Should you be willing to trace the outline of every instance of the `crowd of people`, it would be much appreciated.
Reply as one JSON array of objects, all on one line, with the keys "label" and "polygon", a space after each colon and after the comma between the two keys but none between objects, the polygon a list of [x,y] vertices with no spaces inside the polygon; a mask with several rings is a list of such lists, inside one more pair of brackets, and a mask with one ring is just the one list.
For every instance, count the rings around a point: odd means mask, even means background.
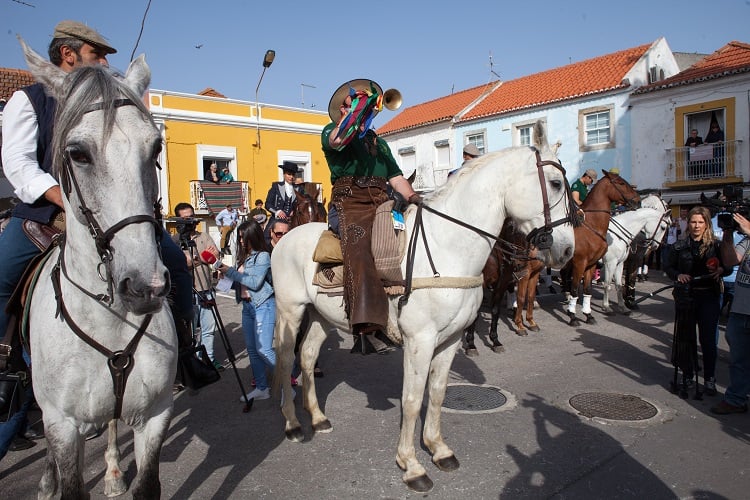
[{"label": "crowd of people", "polygon": [[[173,310],[181,345],[203,344],[208,360],[218,370],[225,369],[214,355],[214,338],[218,328],[214,278],[225,277],[232,281],[236,301],[242,308],[242,326],[255,386],[241,400],[270,398],[269,379],[277,363],[273,345],[276,310],[271,263],[272,249],[290,230],[300,188],[297,181],[298,165],[286,160],[280,166],[284,180],[272,184],[265,201],[258,199],[246,220],[241,221],[237,210],[230,204],[214,218],[220,234],[220,244],[186,221],[172,238],[161,238],[162,252],[174,284]],[[383,90],[372,80],[351,80],[341,85],[332,95],[328,109],[331,122],[322,129],[321,146],[329,167],[333,189],[329,213],[335,220],[343,251],[345,308],[354,340],[353,352],[368,354],[378,351],[372,341],[389,341],[385,335],[389,303],[375,269],[371,251],[371,229],[376,207],[387,200],[393,191],[415,205],[423,201],[403,175],[386,142],[376,134],[370,123],[381,109]],[[702,353],[705,393],[716,394],[717,329],[722,303],[722,280],[736,269],[735,294],[725,334],[730,345],[730,381],[723,400],[711,409],[720,414],[746,412],[750,378],[750,275],[749,238],[735,242],[733,230],[724,230],[721,240],[714,235],[710,212],[705,206],[682,211],[668,232],[662,255],[664,272],[678,284],[689,285],[694,312],[691,328],[697,330]],[[64,207],[60,187],[54,175],[49,146],[53,131],[54,101],[38,83],[15,93],[4,109],[2,160],[5,173],[20,201],[0,238],[0,252],[5,256],[0,269],[0,332],[8,326],[5,306],[28,262],[42,251],[20,229],[25,220],[47,226],[64,226]],[[67,73],[83,65],[107,64],[107,55],[117,52],[97,31],[76,21],[63,21],[56,26],[49,50],[51,61]],[[0,424],[0,459],[12,446],[20,450],[31,435],[22,418]],[[575,204],[581,205],[598,174],[590,168],[571,186]],[[211,162],[204,180],[219,183],[234,182],[230,171]],[[181,202],[173,208],[177,218],[194,221],[194,206]],[[750,236],[750,221],[735,213],[734,220],[739,233]],[[713,124],[705,142],[718,143],[724,139],[719,128]],[[469,143],[463,150],[465,162],[480,156],[480,151]],[[234,254],[229,244],[231,232],[237,234]],[[223,263],[226,256],[235,258],[232,266]],[[33,390],[28,386],[27,402],[33,401]],[[700,144],[700,137],[693,137],[692,145]],[[194,327],[186,332],[185,324],[192,322]]]}]

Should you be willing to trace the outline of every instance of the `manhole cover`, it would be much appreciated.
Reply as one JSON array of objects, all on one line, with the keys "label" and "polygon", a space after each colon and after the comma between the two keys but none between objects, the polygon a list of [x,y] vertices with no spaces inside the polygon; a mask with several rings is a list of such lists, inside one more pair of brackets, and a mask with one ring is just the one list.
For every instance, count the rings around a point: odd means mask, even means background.
[{"label": "manhole cover", "polygon": [[465,384],[456,384],[447,386],[445,399],[443,403],[443,407],[450,410],[465,412],[485,412],[496,409],[502,406],[507,402],[507,398],[499,388],[490,386],[480,386]]},{"label": "manhole cover", "polygon": [[595,417],[614,420],[633,421],[649,419],[657,415],[658,411],[656,407],[640,398],[636,396],[630,395],[611,393],[584,393],[572,397],[569,401],[571,406],[583,415],[590,418]]}]

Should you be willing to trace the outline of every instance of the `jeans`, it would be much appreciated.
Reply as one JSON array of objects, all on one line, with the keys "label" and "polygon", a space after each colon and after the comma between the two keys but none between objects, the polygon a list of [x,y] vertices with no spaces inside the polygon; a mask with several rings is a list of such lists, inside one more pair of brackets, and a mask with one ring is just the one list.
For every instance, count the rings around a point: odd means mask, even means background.
[{"label": "jeans", "polygon": [[242,302],[242,325],[245,336],[246,345],[257,390],[264,390],[268,388],[268,381],[266,373],[266,367],[273,373],[276,363],[276,356],[273,346],[274,328],[276,312],[275,297],[271,297],[257,307],[251,302]]},{"label": "jeans", "polygon": [[735,406],[740,406],[746,404],[748,395],[750,391],[750,315],[735,313],[730,313],[726,329],[726,339],[730,347],[730,380],[724,398],[726,402]]},{"label": "jeans", "polygon": [[31,383],[25,388],[25,399],[19,410],[11,416],[9,420],[0,424],[0,461],[6,455],[15,437],[25,432],[28,423],[27,418],[28,411],[34,398]]},{"label": "jeans", "polygon": [[[208,357],[211,361],[215,360],[213,349],[216,327],[216,322],[212,307],[205,307],[197,305],[195,320],[195,331],[198,336],[197,343],[205,346]],[[209,291],[203,291],[200,295],[205,297],[210,300],[214,299],[213,294]]]}]

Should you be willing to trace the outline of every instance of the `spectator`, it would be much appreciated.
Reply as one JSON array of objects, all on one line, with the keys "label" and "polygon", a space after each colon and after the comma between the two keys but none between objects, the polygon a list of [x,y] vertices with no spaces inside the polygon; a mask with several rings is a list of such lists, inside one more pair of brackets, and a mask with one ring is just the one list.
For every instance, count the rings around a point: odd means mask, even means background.
[{"label": "spectator", "polygon": [[[274,328],[276,309],[270,266],[270,249],[266,244],[262,229],[254,219],[250,219],[239,225],[236,248],[238,267],[231,267],[221,264],[218,269],[221,273],[241,285],[235,289],[237,302],[242,304],[242,324],[249,358],[256,387],[246,395],[247,399],[267,399],[271,396],[268,383],[267,368],[272,374],[276,364],[276,356],[273,346]],[[240,401],[246,401],[243,396]]]},{"label": "spectator", "polygon": [[249,215],[257,221],[263,227],[268,218],[268,212],[263,208],[264,202],[260,199],[255,200],[255,208],[249,211]]},{"label": "spectator", "polygon": [[703,144],[703,140],[698,134],[698,129],[692,129],[688,138],[685,143],[685,147],[696,147]]},{"label": "spectator", "polygon": [[226,255],[231,255],[231,252],[229,244],[229,237],[231,233],[237,225],[238,219],[238,214],[231,204],[227,204],[226,208],[219,212],[215,220],[216,224],[220,231],[221,236],[220,245],[222,253]]},{"label": "spectator", "polygon": [[463,161],[461,167],[453,170],[448,173],[448,177],[452,176],[462,168],[467,162],[480,156],[481,156],[481,153],[477,147],[473,144],[469,143],[464,146],[463,151]]},{"label": "spectator", "polygon": [[219,171],[216,163],[211,163],[207,172],[206,171],[205,180],[218,184],[220,183],[221,179],[221,175]]},{"label": "spectator", "polygon": [[234,179],[228,167],[223,167],[220,179],[220,183],[224,184],[228,184],[234,181]]}]

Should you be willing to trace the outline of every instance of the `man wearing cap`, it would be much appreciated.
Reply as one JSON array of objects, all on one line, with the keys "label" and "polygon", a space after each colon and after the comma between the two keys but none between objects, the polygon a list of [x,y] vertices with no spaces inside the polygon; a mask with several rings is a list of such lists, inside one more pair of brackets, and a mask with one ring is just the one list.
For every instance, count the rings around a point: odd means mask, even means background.
[{"label": "man wearing cap", "polygon": [[368,354],[377,350],[364,335],[375,333],[383,340],[388,318],[388,300],[374,264],[371,248],[371,231],[376,208],[388,199],[388,185],[410,202],[417,203],[421,200],[404,177],[386,142],[378,137],[370,125],[373,118],[382,109],[383,91],[378,84],[368,79],[347,81],[335,91],[329,103],[328,111],[332,122],[325,126],[321,135],[322,147],[330,170],[333,187],[331,204],[338,214],[344,264],[345,307],[356,342],[352,351]]},{"label": "man wearing cap", "polygon": [[295,176],[299,170],[298,164],[290,161],[284,161],[279,167],[283,172],[283,180],[278,182],[274,182],[268,192],[265,204],[266,209],[271,214],[264,232],[267,242],[270,246],[270,234],[269,230],[275,220],[282,220],[289,221],[297,206],[296,190],[303,189],[304,184],[295,184]]},{"label": "man wearing cap", "polygon": [[[8,324],[6,305],[28,263],[40,253],[40,249],[31,241],[22,228],[24,221],[47,226],[64,226],[63,202],[60,187],[53,173],[51,145],[56,105],[55,99],[47,95],[42,85],[37,83],[16,91],[8,101],[3,111],[2,144],[2,163],[4,172],[20,201],[14,208],[13,216],[0,237],[0,252],[4,256],[0,264],[0,331],[5,332]],[[107,55],[116,53],[103,36],[93,29],[77,21],[61,21],[55,28],[48,51],[51,62],[67,73],[81,67],[101,64],[108,66]],[[192,318],[192,300],[191,278],[182,252],[168,236],[161,238],[162,256],[171,276],[175,294],[172,305],[181,346],[184,340],[190,341],[189,322]],[[9,431],[4,428],[0,434],[0,458],[5,454],[4,437]]]},{"label": "man wearing cap", "polygon": [[457,172],[469,161],[470,161],[482,155],[477,147],[473,144],[469,143],[464,146],[463,151],[463,161],[460,167],[449,172],[448,177],[452,176]]},{"label": "man wearing cap", "polygon": [[587,169],[581,177],[572,184],[571,189],[573,199],[579,207],[581,206],[587,195],[589,186],[597,179],[597,172],[593,169]]}]

